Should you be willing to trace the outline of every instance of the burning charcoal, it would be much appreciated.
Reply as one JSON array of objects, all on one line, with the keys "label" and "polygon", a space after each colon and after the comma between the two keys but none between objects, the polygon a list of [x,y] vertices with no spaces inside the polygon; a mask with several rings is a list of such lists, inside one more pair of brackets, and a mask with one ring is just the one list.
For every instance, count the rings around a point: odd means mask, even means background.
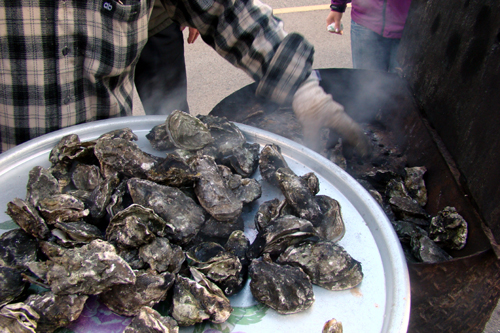
[{"label": "burning charcoal", "polygon": [[86,207],[83,202],[72,196],[67,194],[56,194],[39,200],[38,205],[38,210],[48,224],[54,224],[60,222],[66,222],[77,221],[89,215],[89,210],[84,208]]},{"label": "burning charcoal", "polygon": [[189,265],[195,268],[206,276],[211,281],[215,283],[224,293],[227,296],[234,294],[236,290],[240,290],[245,282],[241,276],[242,265],[238,257],[235,255],[228,252],[220,245],[216,243],[204,242],[186,252],[186,255],[189,261]]},{"label": "burning charcoal", "polygon": [[256,300],[272,308],[281,314],[290,314],[303,311],[311,307],[315,300],[312,285],[309,277],[299,268],[286,265],[281,265],[271,262],[261,261],[254,259],[251,264],[249,270],[249,274],[251,279],[250,286],[251,291]]},{"label": "burning charcoal", "polygon": [[100,294],[99,298],[102,303],[115,313],[126,316],[133,316],[138,314],[143,306],[152,307],[165,298],[168,291],[174,283],[175,279],[175,275],[171,273],[167,272],[159,274],[148,271],[135,271],[136,281],[134,284],[120,285],[113,286],[108,290]]},{"label": "burning charcoal", "polygon": [[158,237],[149,244],[142,246],[139,250],[139,255],[142,260],[150,265],[151,269],[155,270],[161,273],[167,271],[173,273],[178,273],[180,270],[182,265],[185,260],[185,256],[180,246],[175,245],[170,243],[167,238]]},{"label": "burning charcoal", "polygon": [[162,316],[155,310],[149,307],[142,307],[139,312],[137,316],[134,317],[130,323],[125,329],[122,333],[178,333],[179,329],[177,323],[173,318],[166,316]]},{"label": "burning charcoal", "polygon": [[150,132],[145,136],[149,141],[153,149],[160,151],[167,150],[173,148],[174,144],[170,140],[167,130],[167,126],[166,122],[156,126],[152,128]]},{"label": "burning charcoal", "polygon": [[276,178],[279,184],[281,190],[288,204],[293,207],[296,212],[298,217],[311,221],[315,221],[321,218],[322,213],[319,204],[315,201],[314,196],[311,192],[307,182],[303,178],[299,177],[289,168],[281,168],[276,171]]},{"label": "burning charcoal", "polygon": [[343,327],[341,322],[336,320],[337,319],[331,319],[324,324],[323,328],[322,333],[343,333]]},{"label": "burning charcoal", "polygon": [[21,229],[12,229],[0,235],[0,266],[23,267],[28,262],[37,260],[38,243],[36,239]]},{"label": "burning charcoal", "polygon": [[411,245],[413,255],[421,262],[430,263],[437,263],[447,261],[453,259],[450,255],[443,250],[433,241],[430,238],[423,235],[412,237],[410,247]]},{"label": "burning charcoal", "polygon": [[232,192],[227,186],[226,183],[220,173],[217,165],[213,159],[207,156],[200,156],[193,159],[193,167],[200,175],[195,185],[195,193],[201,205],[211,216],[220,221],[231,221],[236,219],[242,212],[242,203]]},{"label": "burning charcoal", "polygon": [[299,243],[308,238],[317,237],[317,234],[311,222],[292,215],[286,215],[277,219],[259,232],[251,246],[248,253],[249,258],[258,258],[263,253],[268,253],[272,255],[278,255],[288,247],[295,244]]},{"label": "burning charcoal", "polygon": [[50,235],[50,231],[48,227],[43,219],[39,214],[37,210],[28,203],[18,198],[16,198],[7,204],[7,213],[17,225],[18,225],[27,233],[39,239],[47,239]]},{"label": "burning charcoal", "polygon": [[186,278],[178,275],[174,287],[174,291],[172,311],[172,317],[177,321],[180,326],[187,326],[199,323],[205,320],[209,320],[215,323],[221,323],[227,320],[233,310],[229,301],[221,290],[215,284],[211,282],[201,273],[191,267],[190,269],[194,279]]},{"label": "burning charcoal", "polygon": [[274,144],[268,144],[264,146],[261,152],[259,162],[259,167],[262,178],[269,182],[271,184],[275,186],[279,186],[276,177],[276,171],[281,167],[288,168],[288,165],[285,160],[281,153],[281,149],[278,145]]},{"label": "burning charcoal", "polygon": [[133,178],[128,181],[128,186],[133,202],[142,206],[153,209],[167,224],[173,228],[173,233],[166,236],[176,244],[187,244],[199,231],[205,220],[205,213],[202,208],[180,190],[176,188],[167,186],[160,185],[150,181]]},{"label": "burning charcoal", "polygon": [[448,249],[460,250],[465,246],[468,232],[468,226],[466,221],[461,215],[457,213],[456,208],[452,207],[446,207],[441,211],[439,212],[437,216],[432,218],[430,226],[430,238],[444,247]]},{"label": "burning charcoal", "polygon": [[222,160],[222,163],[230,167],[236,173],[244,177],[251,177],[254,173],[258,167],[259,159],[259,155],[260,145],[257,143],[251,144],[245,143],[242,147],[238,147],[233,149],[230,155],[226,157]]},{"label": "burning charcoal", "polygon": [[416,200],[409,198],[397,197],[393,197],[389,199],[389,203],[391,206],[397,218],[401,220],[404,220],[408,218],[415,218],[427,220],[429,219],[429,216],[425,210],[420,206]]},{"label": "burning charcoal", "polygon": [[59,185],[58,180],[54,177],[50,171],[40,166],[35,166],[29,173],[29,179],[27,185],[27,189],[26,202],[29,202],[33,207],[37,206],[39,200],[52,195],[60,193]]},{"label": "burning charcoal", "polygon": [[118,284],[130,284],[135,282],[135,277],[134,273],[127,263],[120,257],[116,253],[114,247],[109,243],[99,240],[94,240],[90,244],[74,249],[64,249],[53,246],[49,246],[50,254],[46,248],[44,252],[50,258],[47,262],[48,271],[46,277],[51,289],[55,294],[62,295],[75,294],[80,293],[89,295],[98,294],[112,286]]},{"label": "burning charcoal", "polygon": [[363,278],[361,263],[352,258],[342,247],[331,242],[325,241],[314,243],[306,243],[289,247],[286,251],[281,254],[276,263],[292,265],[290,266],[299,267],[310,277],[312,283],[330,290],[344,290],[353,288],[360,284]]},{"label": "burning charcoal", "polygon": [[111,242],[115,243],[122,248],[130,248],[139,247],[154,241],[155,235],[162,236],[173,233],[173,227],[169,225],[151,209],[135,204],[134,204],[119,212],[112,218],[106,230],[106,239]]},{"label": "burning charcoal", "polygon": [[340,205],[337,200],[324,195],[318,195],[314,198],[320,207],[321,211],[321,217],[314,221],[312,221],[314,227],[319,237],[325,240],[336,242],[343,238],[345,231],[345,225],[342,218],[341,209]]},{"label": "burning charcoal", "polygon": [[0,307],[15,300],[18,296],[19,297],[28,286],[28,285],[22,278],[22,270],[16,268],[4,266],[0,266]]},{"label": "burning charcoal", "polygon": [[166,120],[166,128],[171,142],[178,148],[189,150],[198,150],[213,142],[213,139],[210,133],[210,131],[204,123],[197,118],[187,113],[176,110],[169,115]]},{"label": "burning charcoal", "polygon": [[77,164],[71,176],[72,181],[76,188],[80,190],[91,191],[96,187],[97,187],[99,183],[101,178],[99,168],[98,166],[94,165]]},{"label": "burning charcoal", "polygon": [[129,128],[122,128],[124,129],[119,129],[111,131],[101,135],[98,139],[105,139],[103,138],[110,139],[114,139],[118,138],[127,140],[132,141],[137,141],[138,139],[137,135],[133,133],[133,131]]},{"label": "burning charcoal", "polygon": [[197,177],[197,175],[191,167],[181,158],[175,154],[167,154],[166,158],[162,160],[145,173],[148,179],[162,185],[178,187],[193,184]]},{"label": "burning charcoal", "polygon": [[37,321],[40,319],[40,315],[33,309],[29,306],[23,303],[17,303],[13,304],[9,304],[0,309],[0,331],[7,333],[32,333],[36,332],[37,325]]},{"label": "burning charcoal", "polygon": [[427,191],[424,180],[423,181],[423,176],[427,170],[425,167],[413,167],[411,168],[405,168],[406,175],[404,181],[404,183],[411,197],[416,199],[417,201],[422,207],[426,205],[427,201]]},{"label": "burning charcoal", "polygon": [[86,295],[55,295],[51,292],[44,292],[46,293],[31,295],[25,302],[25,304],[35,310],[40,315],[40,319],[38,320],[36,332],[47,333],[54,332],[57,328],[67,326],[69,323],[78,319],[83,309],[88,296]]}]

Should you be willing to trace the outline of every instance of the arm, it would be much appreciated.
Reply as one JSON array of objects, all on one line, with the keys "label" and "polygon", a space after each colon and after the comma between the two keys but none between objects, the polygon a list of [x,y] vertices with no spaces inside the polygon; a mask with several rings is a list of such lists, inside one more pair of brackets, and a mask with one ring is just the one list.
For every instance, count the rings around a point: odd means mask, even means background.
[{"label": "arm", "polygon": [[330,8],[331,10],[328,15],[326,21],[327,26],[335,22],[335,26],[338,31],[331,31],[332,33],[336,33],[342,35],[343,33],[341,21],[343,14],[345,11],[347,4],[348,1],[342,0],[331,0],[331,4]]}]

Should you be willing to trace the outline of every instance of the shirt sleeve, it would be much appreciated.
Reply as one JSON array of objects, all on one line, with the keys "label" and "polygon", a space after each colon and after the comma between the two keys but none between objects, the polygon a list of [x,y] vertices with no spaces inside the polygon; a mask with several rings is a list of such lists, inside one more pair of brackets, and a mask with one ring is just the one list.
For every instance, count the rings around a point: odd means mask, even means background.
[{"label": "shirt sleeve", "polygon": [[272,14],[272,9],[258,0],[162,0],[169,15],[182,25],[187,25],[198,29],[203,40],[219,54],[235,66],[243,70],[258,82],[257,95],[279,103],[290,102],[299,85],[311,74],[314,48],[302,35],[294,33],[288,34],[284,31],[282,22]]},{"label": "shirt sleeve", "polygon": [[349,3],[352,1],[350,0],[331,0],[331,5],[338,6],[346,6],[348,2]]}]

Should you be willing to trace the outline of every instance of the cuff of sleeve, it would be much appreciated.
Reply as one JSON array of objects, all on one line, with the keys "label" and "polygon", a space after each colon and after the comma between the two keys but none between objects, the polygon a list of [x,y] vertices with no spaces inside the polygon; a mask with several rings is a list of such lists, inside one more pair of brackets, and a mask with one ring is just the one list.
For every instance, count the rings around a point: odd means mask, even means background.
[{"label": "cuff of sleeve", "polygon": [[337,5],[331,4],[330,7],[332,11],[341,12],[339,13],[344,13],[346,9],[346,5]]},{"label": "cuff of sleeve", "polygon": [[291,102],[296,91],[302,82],[311,74],[313,61],[314,47],[302,36],[296,33],[291,33],[286,36],[278,48],[269,65],[269,67],[257,86],[256,95],[281,104]]}]

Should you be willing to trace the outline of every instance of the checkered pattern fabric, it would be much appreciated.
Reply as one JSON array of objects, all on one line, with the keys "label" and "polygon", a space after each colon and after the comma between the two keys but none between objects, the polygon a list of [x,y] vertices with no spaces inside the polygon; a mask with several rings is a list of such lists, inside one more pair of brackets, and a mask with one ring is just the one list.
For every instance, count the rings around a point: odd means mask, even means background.
[{"label": "checkered pattern fabric", "polygon": [[[132,114],[132,98],[135,65],[148,36],[148,23],[154,0],[87,0],[0,0],[0,152],[43,134],[76,124],[118,116],[128,116]],[[301,83],[311,72],[313,48],[304,38],[296,34],[286,35],[281,22],[272,15],[272,9],[256,0],[166,0],[164,4],[172,19],[184,25],[189,25],[198,29],[204,41],[234,65],[242,69],[259,82],[258,94],[278,102],[288,101]]]}]

